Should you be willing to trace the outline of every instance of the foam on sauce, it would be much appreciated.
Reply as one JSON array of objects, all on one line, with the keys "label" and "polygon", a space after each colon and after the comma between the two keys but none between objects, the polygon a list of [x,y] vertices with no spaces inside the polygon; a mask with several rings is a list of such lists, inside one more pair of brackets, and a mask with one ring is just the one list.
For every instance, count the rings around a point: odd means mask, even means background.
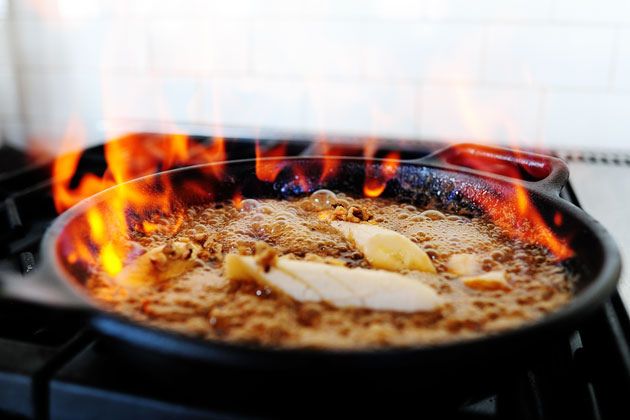
[{"label": "foam on sauce", "polygon": [[[572,283],[566,270],[543,248],[513,240],[488,220],[444,213],[431,209],[423,209],[386,199],[353,198],[320,190],[308,197],[290,200],[243,200],[238,207],[229,202],[188,209],[186,219],[177,233],[136,234],[133,245],[146,251],[174,242],[195,244],[201,248],[192,269],[187,273],[172,279],[157,281],[148,272],[145,285],[130,287],[99,273],[91,278],[88,285],[95,297],[109,309],[138,321],[202,338],[287,347],[350,348],[417,345],[443,342],[473,337],[517,327],[523,323],[536,320],[567,302],[572,296]],[[229,281],[222,277],[224,255],[230,253],[253,255],[258,241],[264,241],[282,255],[290,255],[298,259],[335,258],[348,266],[370,268],[362,254],[335,229],[331,227],[326,215],[334,210],[335,206],[356,207],[371,214],[371,223],[404,234],[428,253],[439,274],[435,275],[414,271],[400,271],[434,288],[447,304],[432,312],[404,313],[353,308],[339,309],[326,303],[298,302],[278,291],[252,281]],[[447,265],[450,255],[466,253],[476,255],[484,273],[503,269],[508,277],[509,290],[479,290],[466,286],[457,275],[448,272]],[[164,219],[158,222],[168,225],[172,221]]]}]

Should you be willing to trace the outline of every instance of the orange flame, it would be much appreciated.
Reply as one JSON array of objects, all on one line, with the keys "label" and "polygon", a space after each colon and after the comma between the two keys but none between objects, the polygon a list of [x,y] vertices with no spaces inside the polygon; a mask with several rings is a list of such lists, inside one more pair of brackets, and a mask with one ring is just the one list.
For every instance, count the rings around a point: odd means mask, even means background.
[{"label": "orange flame", "polygon": [[112,183],[91,174],[82,178],[76,188],[71,188],[72,179],[77,169],[82,153],[81,149],[84,145],[85,133],[84,128],[77,119],[70,119],[62,140],[62,149],[65,153],[61,155],[53,162],[52,169],[52,176],[53,182],[52,187],[56,211],[61,212],[74,205],[86,197],[90,196],[112,185]]},{"label": "orange flame", "polygon": [[257,140],[255,148],[256,164],[255,170],[257,178],[262,181],[269,182],[274,182],[278,175],[287,164],[287,162],[282,160],[269,160],[271,161],[264,160],[264,158],[277,157],[281,157],[286,156],[287,148],[286,143],[282,143],[267,151],[262,150],[258,141]]},{"label": "orange flame", "polygon": [[111,242],[106,243],[101,250],[101,262],[104,269],[107,274],[114,276],[118,274],[122,269],[122,260],[120,255],[118,251]]},{"label": "orange flame", "polygon": [[396,176],[400,163],[400,154],[397,152],[389,152],[378,167],[370,161],[366,163],[366,176],[363,189],[364,195],[371,198],[379,197],[384,191],[387,185],[388,181]]},{"label": "orange flame", "polygon": [[[513,221],[506,220],[505,212],[500,209],[492,207],[487,209],[487,213],[492,217],[495,223],[512,234],[531,243],[537,243],[544,246],[559,259],[563,260],[571,257],[575,254],[565,240],[559,238],[547,224],[543,217],[531,200],[527,191],[522,185],[516,184],[514,186],[513,199],[516,204],[517,214],[518,219],[527,222],[527,226],[523,230],[515,229]],[[559,227],[562,223],[562,216],[559,212],[554,215],[554,223]]]},{"label": "orange flame", "polygon": [[213,143],[209,146],[204,147],[203,145],[199,144],[195,147],[191,148],[191,164],[198,164],[210,162],[214,162],[216,164],[209,167],[209,171],[219,180],[222,176],[225,168],[225,164],[218,164],[226,160],[227,156],[225,145],[225,141],[223,137],[215,137]]},{"label": "orange flame", "polygon": [[[524,137],[525,130],[519,126],[505,105],[504,99],[499,95],[487,101],[476,100],[469,88],[463,87],[455,89],[455,96],[447,99],[456,105],[457,114],[453,117],[463,122],[466,134],[476,142],[489,143],[507,143],[512,148],[518,150],[520,145],[518,139]],[[573,251],[564,240],[557,236],[535,206],[524,186],[515,184],[506,201],[499,206],[486,202],[480,197],[480,205],[498,225],[508,232],[529,242],[533,242],[544,246],[560,259],[565,259],[573,256]],[[542,179],[549,174],[544,171],[549,168],[531,166],[516,167],[482,159],[477,162],[470,162],[472,168],[487,172],[491,172],[517,179]],[[557,228],[563,225],[562,213],[556,213],[551,221]],[[516,209],[513,217],[507,217],[510,208]],[[522,155],[517,151],[515,157]]]},{"label": "orange flame", "polygon": [[[530,228],[521,235],[528,241],[542,244],[558,258],[562,260],[572,257],[574,253],[570,246],[563,240],[559,238],[547,224],[542,216],[529,197],[528,193],[523,186],[516,184],[515,189],[516,200],[518,204],[519,215],[530,224]],[[557,212],[554,216],[554,221],[558,227],[562,225],[562,214]]]},{"label": "orange flame", "polygon": [[[125,136],[109,142],[105,146],[105,156],[108,169],[102,179],[92,174],[86,174],[75,188],[71,188],[71,180],[75,173],[82,154],[81,148],[84,144],[84,129],[75,119],[70,121],[63,140],[64,148],[74,150],[58,157],[53,164],[52,177],[54,181],[53,192],[56,208],[60,213],[79,201],[107,188],[143,176],[180,166],[222,161],[226,159],[224,138],[217,138],[208,146],[199,143],[191,144],[188,136],[179,134],[163,136],[153,136],[137,135]],[[138,205],[146,200],[146,194],[135,194],[127,189],[128,199]],[[208,168],[218,179],[222,176],[224,165],[218,164]],[[163,185],[166,190],[162,198],[169,199],[168,185]]]},{"label": "orange flame", "polygon": [[[536,243],[545,247],[561,260],[569,258],[575,254],[566,241],[558,237],[549,226],[533,202],[526,188],[521,183],[516,182],[511,184],[507,196],[503,196],[501,203],[497,204],[494,200],[485,195],[471,194],[471,198],[484,209],[485,213],[492,218],[493,222],[512,235],[530,243]],[[482,155],[469,155],[464,145],[462,149],[452,146],[453,155],[446,157],[446,162],[482,171],[495,173],[512,179],[521,180],[525,177],[530,177],[534,180],[541,180],[548,176],[550,169],[541,164],[539,168],[534,165],[524,166],[518,163],[518,159],[523,155],[517,150],[513,151],[516,162],[492,160]],[[561,213],[555,211],[552,222],[558,227],[562,226],[563,218]]]},{"label": "orange flame", "polygon": [[[321,172],[318,179],[311,179],[304,173],[304,169],[298,165],[292,165],[293,179],[291,183],[298,187],[301,192],[311,191],[315,186],[323,184],[328,180],[336,176],[341,163],[340,156],[356,155],[354,148],[340,145],[331,145],[324,139],[318,139],[318,152],[322,157]],[[400,152],[389,152],[382,161],[376,164],[372,161],[377,149],[377,143],[375,139],[369,139],[365,145],[364,152],[366,159],[366,177],[364,187],[364,194],[372,198],[380,196],[386,188],[388,182],[396,176],[400,162]],[[286,156],[286,143],[281,144],[265,152],[257,141],[256,146],[256,175],[259,180],[266,182],[274,182],[280,173],[290,162],[283,160],[274,160],[268,161],[263,158]]]},{"label": "orange flame", "polygon": [[338,157],[345,155],[344,151],[342,147],[335,147],[329,144],[325,139],[320,139],[319,145],[321,149],[322,155],[324,158],[323,164],[322,171],[319,181],[322,183],[329,179],[333,178],[336,174],[339,168],[341,161]]},{"label": "orange flame", "polygon": [[313,187],[307,178],[303,170],[300,166],[295,165],[292,168],[294,179],[295,182],[302,192],[307,192],[311,191]]},{"label": "orange flame", "polygon": [[[106,171],[102,177],[90,174],[77,181],[76,174],[82,154],[80,150],[84,143],[84,129],[77,120],[71,120],[63,139],[65,153],[57,158],[53,165],[53,190],[56,208],[60,213],[83,199],[109,187],[140,177],[179,166],[210,162],[218,163],[208,167],[208,175],[221,179],[225,169],[226,146],[223,137],[217,138],[207,145],[191,140],[187,135],[134,135],[122,137],[105,144]],[[128,238],[130,234],[152,235],[157,233],[174,234],[182,227],[185,211],[175,205],[175,188],[168,177],[151,178],[151,193],[135,184],[118,185],[104,207],[91,207],[86,211],[84,224],[70,235],[77,238],[66,256],[69,263],[86,262],[99,265],[110,276],[118,274],[129,257]],[[557,237],[533,204],[526,189],[516,182],[507,202],[498,205],[480,199],[479,204],[497,225],[529,241],[543,245],[560,258],[569,258],[573,253],[567,244]],[[371,139],[365,146],[365,180],[362,191],[366,197],[376,198],[383,194],[389,181],[395,177],[400,165],[400,153],[391,151],[380,161],[374,161],[378,144]],[[319,178],[319,184],[336,176],[341,163],[339,156],[347,154],[347,148],[331,145],[322,140],[320,144],[323,159],[320,172],[311,180],[299,165],[292,167],[294,184],[302,191],[310,191]],[[256,142],[255,175],[263,182],[274,182],[291,161],[280,159],[265,160],[265,158],[280,158],[287,155],[287,143],[279,144],[266,151]],[[519,168],[481,160],[462,163],[476,169],[498,173],[515,178],[522,178],[524,169],[532,177],[545,177],[544,171],[538,173],[536,168]],[[186,194],[202,197],[212,195],[211,186],[201,186],[193,182],[183,185]],[[171,220],[167,227],[150,217],[157,215],[169,216]],[[557,227],[563,224],[562,213],[555,213],[553,222]],[[233,196],[234,204],[239,208],[243,199],[240,191]],[[514,209],[513,215],[508,216],[506,210],[508,206]],[[525,229],[517,227],[524,221],[529,227]]]},{"label": "orange flame", "polygon": [[235,208],[240,210],[242,205],[243,197],[243,196],[241,192],[237,190],[234,194],[232,198],[233,203]]},{"label": "orange flame", "polygon": [[[56,210],[61,213],[78,202],[107,188],[143,176],[180,166],[212,162],[224,162],[226,155],[224,138],[217,138],[209,145],[191,141],[189,137],[183,134],[167,135],[130,135],[111,141],[105,145],[106,173],[101,177],[89,173],[72,186],[82,154],[81,148],[85,145],[85,131],[78,120],[71,118],[63,139],[63,146],[66,153],[59,156],[52,164],[53,194]],[[121,271],[128,254],[128,236],[132,231],[150,235],[157,233],[173,234],[180,229],[184,219],[183,209],[176,207],[175,192],[169,177],[157,177],[151,187],[151,193],[147,192],[146,185],[139,187],[134,184],[119,185],[108,199],[107,208],[92,205],[85,213],[83,223],[75,226],[70,234],[72,240],[66,257],[71,264],[81,262],[100,265],[107,274],[114,276]],[[187,182],[182,185],[186,194],[202,197],[211,194],[207,187]],[[221,179],[225,166],[219,163],[208,167],[211,175]],[[156,223],[147,216],[152,214],[161,214],[172,218],[167,225]]]},{"label": "orange flame", "polygon": [[189,140],[188,136],[181,134],[173,134],[169,139],[165,147],[164,162],[164,169],[172,168],[176,162],[187,162],[189,159]]}]

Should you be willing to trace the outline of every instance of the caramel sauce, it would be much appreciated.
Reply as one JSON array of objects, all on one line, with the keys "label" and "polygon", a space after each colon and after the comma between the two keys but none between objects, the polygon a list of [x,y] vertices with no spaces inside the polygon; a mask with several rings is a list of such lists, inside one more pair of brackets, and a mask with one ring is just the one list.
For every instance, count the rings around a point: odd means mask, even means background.
[{"label": "caramel sauce", "polygon": [[[184,275],[156,285],[148,275],[146,284],[129,287],[98,272],[87,282],[92,294],[106,308],[140,322],[202,338],[282,347],[357,348],[434,344],[495,333],[537,320],[569,301],[572,295],[572,281],[563,266],[544,248],[514,240],[486,219],[443,213],[433,209],[424,209],[382,198],[355,198],[320,190],[309,197],[290,200],[244,200],[237,206],[230,202],[190,208],[180,231],[167,235],[158,232],[149,237],[138,232],[132,241],[146,251],[176,242],[189,242],[203,249],[196,255],[197,265]],[[328,214],[334,214],[338,206],[355,211],[336,213],[369,218],[370,222],[405,235],[428,253],[437,271],[437,276],[408,270],[401,273],[430,285],[447,303],[432,312],[404,313],[353,308],[339,309],[325,302],[297,302],[280,291],[252,281],[229,281],[222,277],[222,259],[226,253],[254,254],[257,242],[264,241],[279,255],[290,255],[299,259],[336,259],[351,267],[371,268],[362,254],[329,223]],[[508,277],[509,289],[479,290],[466,286],[458,277],[446,270],[450,255],[461,253],[472,254],[477,258],[483,271],[504,270]],[[159,223],[169,224],[170,220],[166,218]]]}]

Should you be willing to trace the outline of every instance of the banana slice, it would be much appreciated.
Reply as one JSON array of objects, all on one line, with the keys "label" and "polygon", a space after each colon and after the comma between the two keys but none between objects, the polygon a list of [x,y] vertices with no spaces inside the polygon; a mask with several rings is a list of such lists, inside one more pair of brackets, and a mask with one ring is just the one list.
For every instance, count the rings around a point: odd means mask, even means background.
[{"label": "banana slice", "polygon": [[472,254],[453,254],[449,259],[447,263],[447,268],[449,272],[459,276],[468,276],[480,273],[482,272],[482,268],[478,257]]},{"label": "banana slice", "polygon": [[316,293],[321,299],[332,303],[339,307],[362,307],[363,305],[359,296],[337,278],[341,272],[346,272],[351,269],[344,267],[315,262],[298,260],[293,260],[284,258],[279,260],[277,266],[280,271],[287,274],[301,282]]},{"label": "banana slice", "polygon": [[294,277],[285,273],[272,265],[267,272],[257,263],[254,257],[250,256],[242,256],[234,254],[228,254],[225,258],[224,265],[226,277],[231,280],[253,280],[263,284],[268,284],[276,288],[281,290],[291,297],[299,301],[305,302],[310,301],[318,302],[322,300],[320,295],[308,287],[305,283]]},{"label": "banana slice", "polygon": [[340,221],[332,221],[331,225],[341,232],[348,240],[352,241],[365,256],[373,267],[395,271],[405,269],[417,270],[436,274],[436,270],[430,258],[419,246],[403,235],[392,230],[369,224]]},{"label": "banana slice", "polygon": [[130,264],[125,266],[121,272],[117,274],[115,281],[122,286],[136,287],[164,282],[182,275],[191,270],[198,264],[197,256],[201,249],[199,245],[191,243],[176,242],[170,245],[158,247],[150,250],[140,256]]},{"label": "banana slice", "polygon": [[358,307],[376,310],[387,310],[405,312],[430,311],[441,305],[442,300],[433,289],[417,280],[391,272],[332,265],[316,262],[290,259],[282,256],[266,273],[256,262],[254,257],[230,254],[225,258],[225,274],[228,279],[255,280],[281,290],[298,301],[325,301],[337,307]]},{"label": "banana slice", "polygon": [[480,290],[507,290],[511,289],[508,283],[505,271],[501,270],[502,271],[493,271],[485,273],[462,277],[461,281],[468,287]]}]

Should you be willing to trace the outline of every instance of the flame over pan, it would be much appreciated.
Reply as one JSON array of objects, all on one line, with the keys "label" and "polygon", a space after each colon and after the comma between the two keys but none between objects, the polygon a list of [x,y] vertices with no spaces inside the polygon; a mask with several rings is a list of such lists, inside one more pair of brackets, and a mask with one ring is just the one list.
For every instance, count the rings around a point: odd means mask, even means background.
[{"label": "flame over pan", "polygon": [[[101,177],[89,173],[76,181],[76,174],[81,156],[82,128],[77,122],[69,124],[65,140],[65,148],[72,151],[58,157],[53,166],[55,206],[60,213],[81,200],[107,188],[115,186],[106,203],[89,207],[85,213],[83,222],[69,225],[70,232],[64,237],[71,242],[67,259],[70,264],[80,262],[93,267],[100,267],[111,276],[115,276],[130,258],[129,237],[135,233],[172,235],[178,232],[185,216],[185,208],[178,204],[183,194],[213,199],[214,190],[226,176],[226,147],[224,138],[215,138],[208,144],[202,144],[180,134],[160,136],[149,143],[143,136],[128,136],[116,139],[105,145],[107,169]],[[486,200],[484,195],[470,192],[470,198],[503,229],[526,241],[546,246],[560,260],[574,255],[569,246],[555,234],[554,228],[548,226],[523,186],[515,183],[502,205]],[[319,172],[315,173],[289,159],[282,159],[288,153],[285,142],[266,149],[256,144],[255,176],[260,182],[273,184],[278,182],[280,174],[291,173],[283,181],[292,193],[305,193],[324,186],[339,176],[344,148],[319,140],[323,155],[317,166]],[[368,141],[364,150],[364,173],[362,189],[364,196],[374,198],[381,196],[390,184],[399,174],[402,163],[398,152],[390,152],[382,159],[375,159],[376,141]],[[169,176],[154,176],[139,184],[126,181],[174,168],[204,163],[216,163],[202,168],[205,176],[203,182],[191,179],[180,185],[174,186]],[[488,171],[488,162],[480,160],[466,163],[470,167]],[[235,188],[233,200],[238,204],[245,198],[241,189]],[[515,228],[514,214],[528,225],[528,229]],[[170,224],[156,223],[156,218],[167,216],[176,221]],[[556,228],[563,224],[562,216],[559,212],[552,220]],[[510,177],[520,179],[523,175],[508,167]],[[507,207],[517,209],[516,213],[507,211]],[[462,194],[469,194],[464,188]]]}]

